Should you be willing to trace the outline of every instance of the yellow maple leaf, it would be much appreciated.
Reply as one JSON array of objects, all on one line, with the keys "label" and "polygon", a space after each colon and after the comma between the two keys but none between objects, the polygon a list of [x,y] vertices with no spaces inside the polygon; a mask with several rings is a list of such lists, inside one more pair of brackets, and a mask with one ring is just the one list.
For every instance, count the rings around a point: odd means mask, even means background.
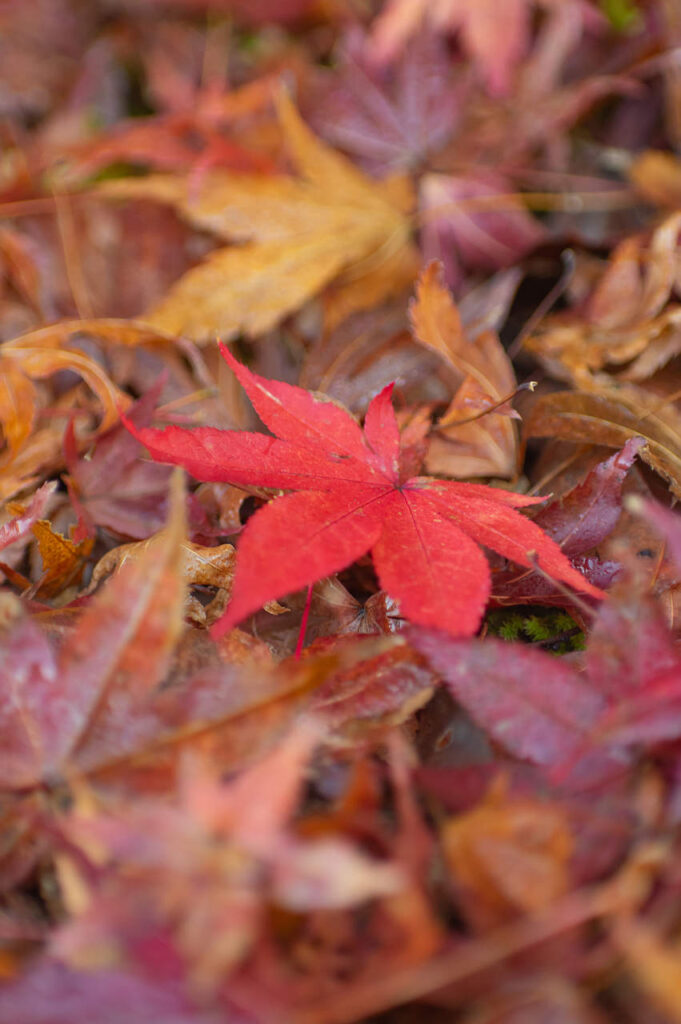
[{"label": "yellow maple leaf", "polygon": [[403,178],[381,183],[370,180],[349,161],[316,138],[305,125],[288,96],[282,92],[277,101],[279,121],[297,176],[262,176],[215,171],[203,177],[199,186],[185,178],[165,174],[108,183],[102,189],[107,196],[127,198],[150,198],[169,203],[192,224],[240,245],[213,252],[204,263],[186,273],[144,319],[154,328],[200,340],[218,334],[225,339],[243,332],[254,336],[268,330],[311,298],[349,266],[360,276],[365,262],[367,273],[375,271],[377,262],[389,262],[400,249],[409,246],[411,192]]}]

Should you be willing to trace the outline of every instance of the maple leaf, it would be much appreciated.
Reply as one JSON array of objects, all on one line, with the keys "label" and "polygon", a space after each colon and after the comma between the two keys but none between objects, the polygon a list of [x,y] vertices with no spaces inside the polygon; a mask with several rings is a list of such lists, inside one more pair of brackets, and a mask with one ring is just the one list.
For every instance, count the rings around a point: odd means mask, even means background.
[{"label": "maple leaf", "polygon": [[485,329],[473,338],[464,328],[461,317],[449,291],[443,284],[443,265],[434,260],[423,271],[416,285],[416,295],[409,308],[409,316],[414,336],[417,341],[438,353],[456,375],[459,387],[450,408],[438,425],[437,434],[431,438],[425,466],[430,471],[458,477],[475,476],[512,477],[516,466],[516,432],[509,416],[493,412],[473,422],[458,424],[455,415],[463,410],[464,418],[470,415],[470,407],[498,404],[516,389],[516,380],[512,365],[497,335]]},{"label": "maple leaf", "polygon": [[75,529],[71,527],[71,536],[67,537],[54,530],[49,520],[40,519],[33,525],[32,530],[37,540],[43,570],[38,589],[39,594],[44,597],[53,597],[70,585],[79,583],[84,569],[86,557],[93,551],[94,539],[88,537],[76,539]]},{"label": "maple leaf", "polygon": [[243,366],[221,345],[222,354],[240,381],[264,423],[278,436],[202,428],[131,429],[156,459],[181,465],[199,479],[292,491],[256,512],[241,534],[231,604],[213,630],[219,636],[268,602],[342,569],[370,550],[382,588],[399,601],[403,613],[417,623],[439,626],[453,634],[466,635],[477,630],[490,590],[490,570],[479,545],[484,545],[529,568],[538,560],[544,571],[595,597],[602,594],[573,569],[556,544],[516,509],[542,500],[479,485],[407,476],[403,463],[398,424],[391,404],[392,384],[382,390],[370,403],[363,432],[346,409],[297,387],[260,377]]},{"label": "maple leaf", "polygon": [[376,183],[312,135],[285,94],[279,95],[277,106],[280,124],[298,176],[230,174],[213,170],[202,178],[198,189],[192,179],[159,175],[106,183],[105,194],[114,197],[145,197],[172,204],[192,224],[243,245],[215,250],[204,263],[186,273],[147,315],[146,322],[161,330],[205,340],[216,333],[228,338],[242,332],[257,336],[301,306],[351,264],[359,277],[369,269],[361,263],[379,255],[382,261],[408,247],[410,225],[404,209],[412,202],[407,183]]},{"label": "maple leaf", "polygon": [[335,146],[357,157],[368,170],[380,174],[404,168],[417,168],[431,152],[441,149],[453,133],[460,116],[463,92],[453,81],[451,61],[445,43],[431,31],[418,32],[396,66],[377,69],[367,58],[366,38],[356,30],[348,33],[340,54],[340,68],[321,82],[321,95],[311,96],[313,125]]},{"label": "maple leaf", "polygon": [[[478,67],[492,95],[504,95],[509,91],[512,72],[526,53],[531,33],[530,10],[535,0],[506,0],[501,4],[494,0],[391,0],[375,23],[373,37],[375,55],[380,61],[388,58],[404,47],[405,42],[420,26],[423,19],[427,18],[434,27],[441,30],[458,30],[461,35],[462,46]],[[582,0],[567,0],[567,4],[575,9],[583,20],[594,23],[599,20],[597,12]],[[557,0],[541,0],[541,4],[546,7],[556,4]]]}]

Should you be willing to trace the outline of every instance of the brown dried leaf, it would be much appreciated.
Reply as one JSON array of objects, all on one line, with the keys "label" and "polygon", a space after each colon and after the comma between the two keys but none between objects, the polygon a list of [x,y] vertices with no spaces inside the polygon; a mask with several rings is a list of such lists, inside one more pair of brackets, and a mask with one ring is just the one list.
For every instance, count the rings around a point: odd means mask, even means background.
[{"label": "brown dried leaf", "polygon": [[612,385],[611,369],[636,361],[622,374],[623,379],[642,380],[681,351],[681,307],[667,303],[679,277],[678,238],[681,227],[681,212],[670,216],[649,235],[643,234],[627,238],[615,249],[600,278],[586,300],[577,309],[546,318],[541,329],[525,341],[526,348],[536,354],[552,375],[584,389]]},{"label": "brown dried leaf", "polygon": [[[18,385],[18,374],[22,373],[29,378],[43,378],[63,370],[69,370],[81,376],[100,400],[104,413],[101,426],[105,430],[118,420],[118,409],[127,407],[129,399],[111,380],[95,361],[78,350],[43,346],[29,336],[4,343],[0,349],[0,375],[9,374],[26,414],[33,414],[34,393],[26,387]],[[10,429],[14,438],[23,436],[21,424],[15,418],[10,421]]]},{"label": "brown dried leaf", "polygon": [[550,906],[565,893],[569,881],[568,866],[573,847],[572,836],[564,816],[560,810],[537,800],[512,797],[505,792],[505,785],[501,783],[494,786],[482,803],[472,810],[449,821],[443,831],[444,850],[456,884],[462,889],[469,914],[479,927],[488,927],[505,921],[521,912],[535,912]]},{"label": "brown dried leaf", "polygon": [[49,520],[37,520],[31,529],[37,540],[43,568],[37,593],[44,597],[55,597],[68,587],[79,583],[85,566],[85,561],[92,550],[95,540],[90,537],[75,541],[54,530]]},{"label": "brown dried leaf", "polygon": [[620,449],[631,437],[643,437],[647,443],[638,453],[643,460],[668,481],[672,492],[681,498],[681,414],[672,405],[630,384],[626,389],[622,387],[612,394],[599,395],[583,392],[565,392],[543,396],[534,405],[525,425],[525,432],[528,437],[550,437],[563,440],[586,442]]},{"label": "brown dried leaf", "polygon": [[515,428],[507,415],[494,412],[471,423],[458,425],[450,420],[458,418],[468,399],[472,384],[476,387],[478,404],[488,398],[490,405],[497,403],[513,392],[516,382],[512,366],[495,333],[483,330],[472,342],[467,336],[451,294],[442,281],[442,265],[434,260],[421,274],[410,310],[412,329],[417,340],[438,353],[454,371],[459,381],[459,388],[435,435],[431,439],[425,466],[430,473],[441,473],[457,477],[484,476],[509,477],[515,472],[517,439]]},{"label": "brown dried leaf", "polygon": [[[184,540],[180,546],[179,571],[185,586],[209,586],[217,588],[218,592],[210,603],[205,606],[190,594],[187,598],[186,613],[196,624],[208,626],[218,619],[224,610],[230,597],[234,573],[236,554],[234,546],[230,544],[207,547]],[[147,540],[120,545],[104,555],[94,567],[88,591],[94,590],[105,577],[120,570],[127,562],[135,563],[147,558],[150,547],[158,541],[155,535]],[[287,609],[276,602],[270,602],[264,607],[272,614],[284,613]]]}]

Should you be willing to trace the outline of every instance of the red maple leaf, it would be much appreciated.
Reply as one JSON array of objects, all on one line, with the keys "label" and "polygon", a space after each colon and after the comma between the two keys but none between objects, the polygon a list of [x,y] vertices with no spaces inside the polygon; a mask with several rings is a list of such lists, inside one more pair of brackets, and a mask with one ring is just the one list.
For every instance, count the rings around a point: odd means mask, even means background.
[{"label": "red maple leaf", "polygon": [[253,515],[241,535],[231,603],[213,630],[219,636],[268,602],[343,569],[370,550],[381,586],[400,603],[402,613],[416,623],[435,626],[457,636],[472,634],[479,624],[490,590],[490,571],[481,544],[526,567],[538,563],[545,572],[595,597],[603,596],[570,563],[553,541],[515,509],[543,500],[484,486],[410,475],[410,448],[402,446],[391,399],[393,384],[384,389],[370,402],[363,431],[347,411],[330,400],[294,386],[260,377],[239,364],[221,344],[222,354],[240,381],[265,425],[277,436],[202,427],[130,428],[157,460],[181,465],[197,479],[296,492],[276,498]]}]

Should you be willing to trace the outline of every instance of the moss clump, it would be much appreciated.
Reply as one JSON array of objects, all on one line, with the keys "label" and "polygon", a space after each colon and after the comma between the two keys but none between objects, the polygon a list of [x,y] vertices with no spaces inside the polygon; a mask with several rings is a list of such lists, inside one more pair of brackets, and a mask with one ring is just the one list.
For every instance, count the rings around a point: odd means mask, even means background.
[{"label": "moss clump", "polygon": [[518,606],[505,609],[499,609],[492,612],[487,616],[486,625],[488,635],[496,636],[508,641],[522,642],[540,646],[546,651],[560,655],[583,649],[585,644],[584,633],[572,617],[564,610],[537,606]]}]

